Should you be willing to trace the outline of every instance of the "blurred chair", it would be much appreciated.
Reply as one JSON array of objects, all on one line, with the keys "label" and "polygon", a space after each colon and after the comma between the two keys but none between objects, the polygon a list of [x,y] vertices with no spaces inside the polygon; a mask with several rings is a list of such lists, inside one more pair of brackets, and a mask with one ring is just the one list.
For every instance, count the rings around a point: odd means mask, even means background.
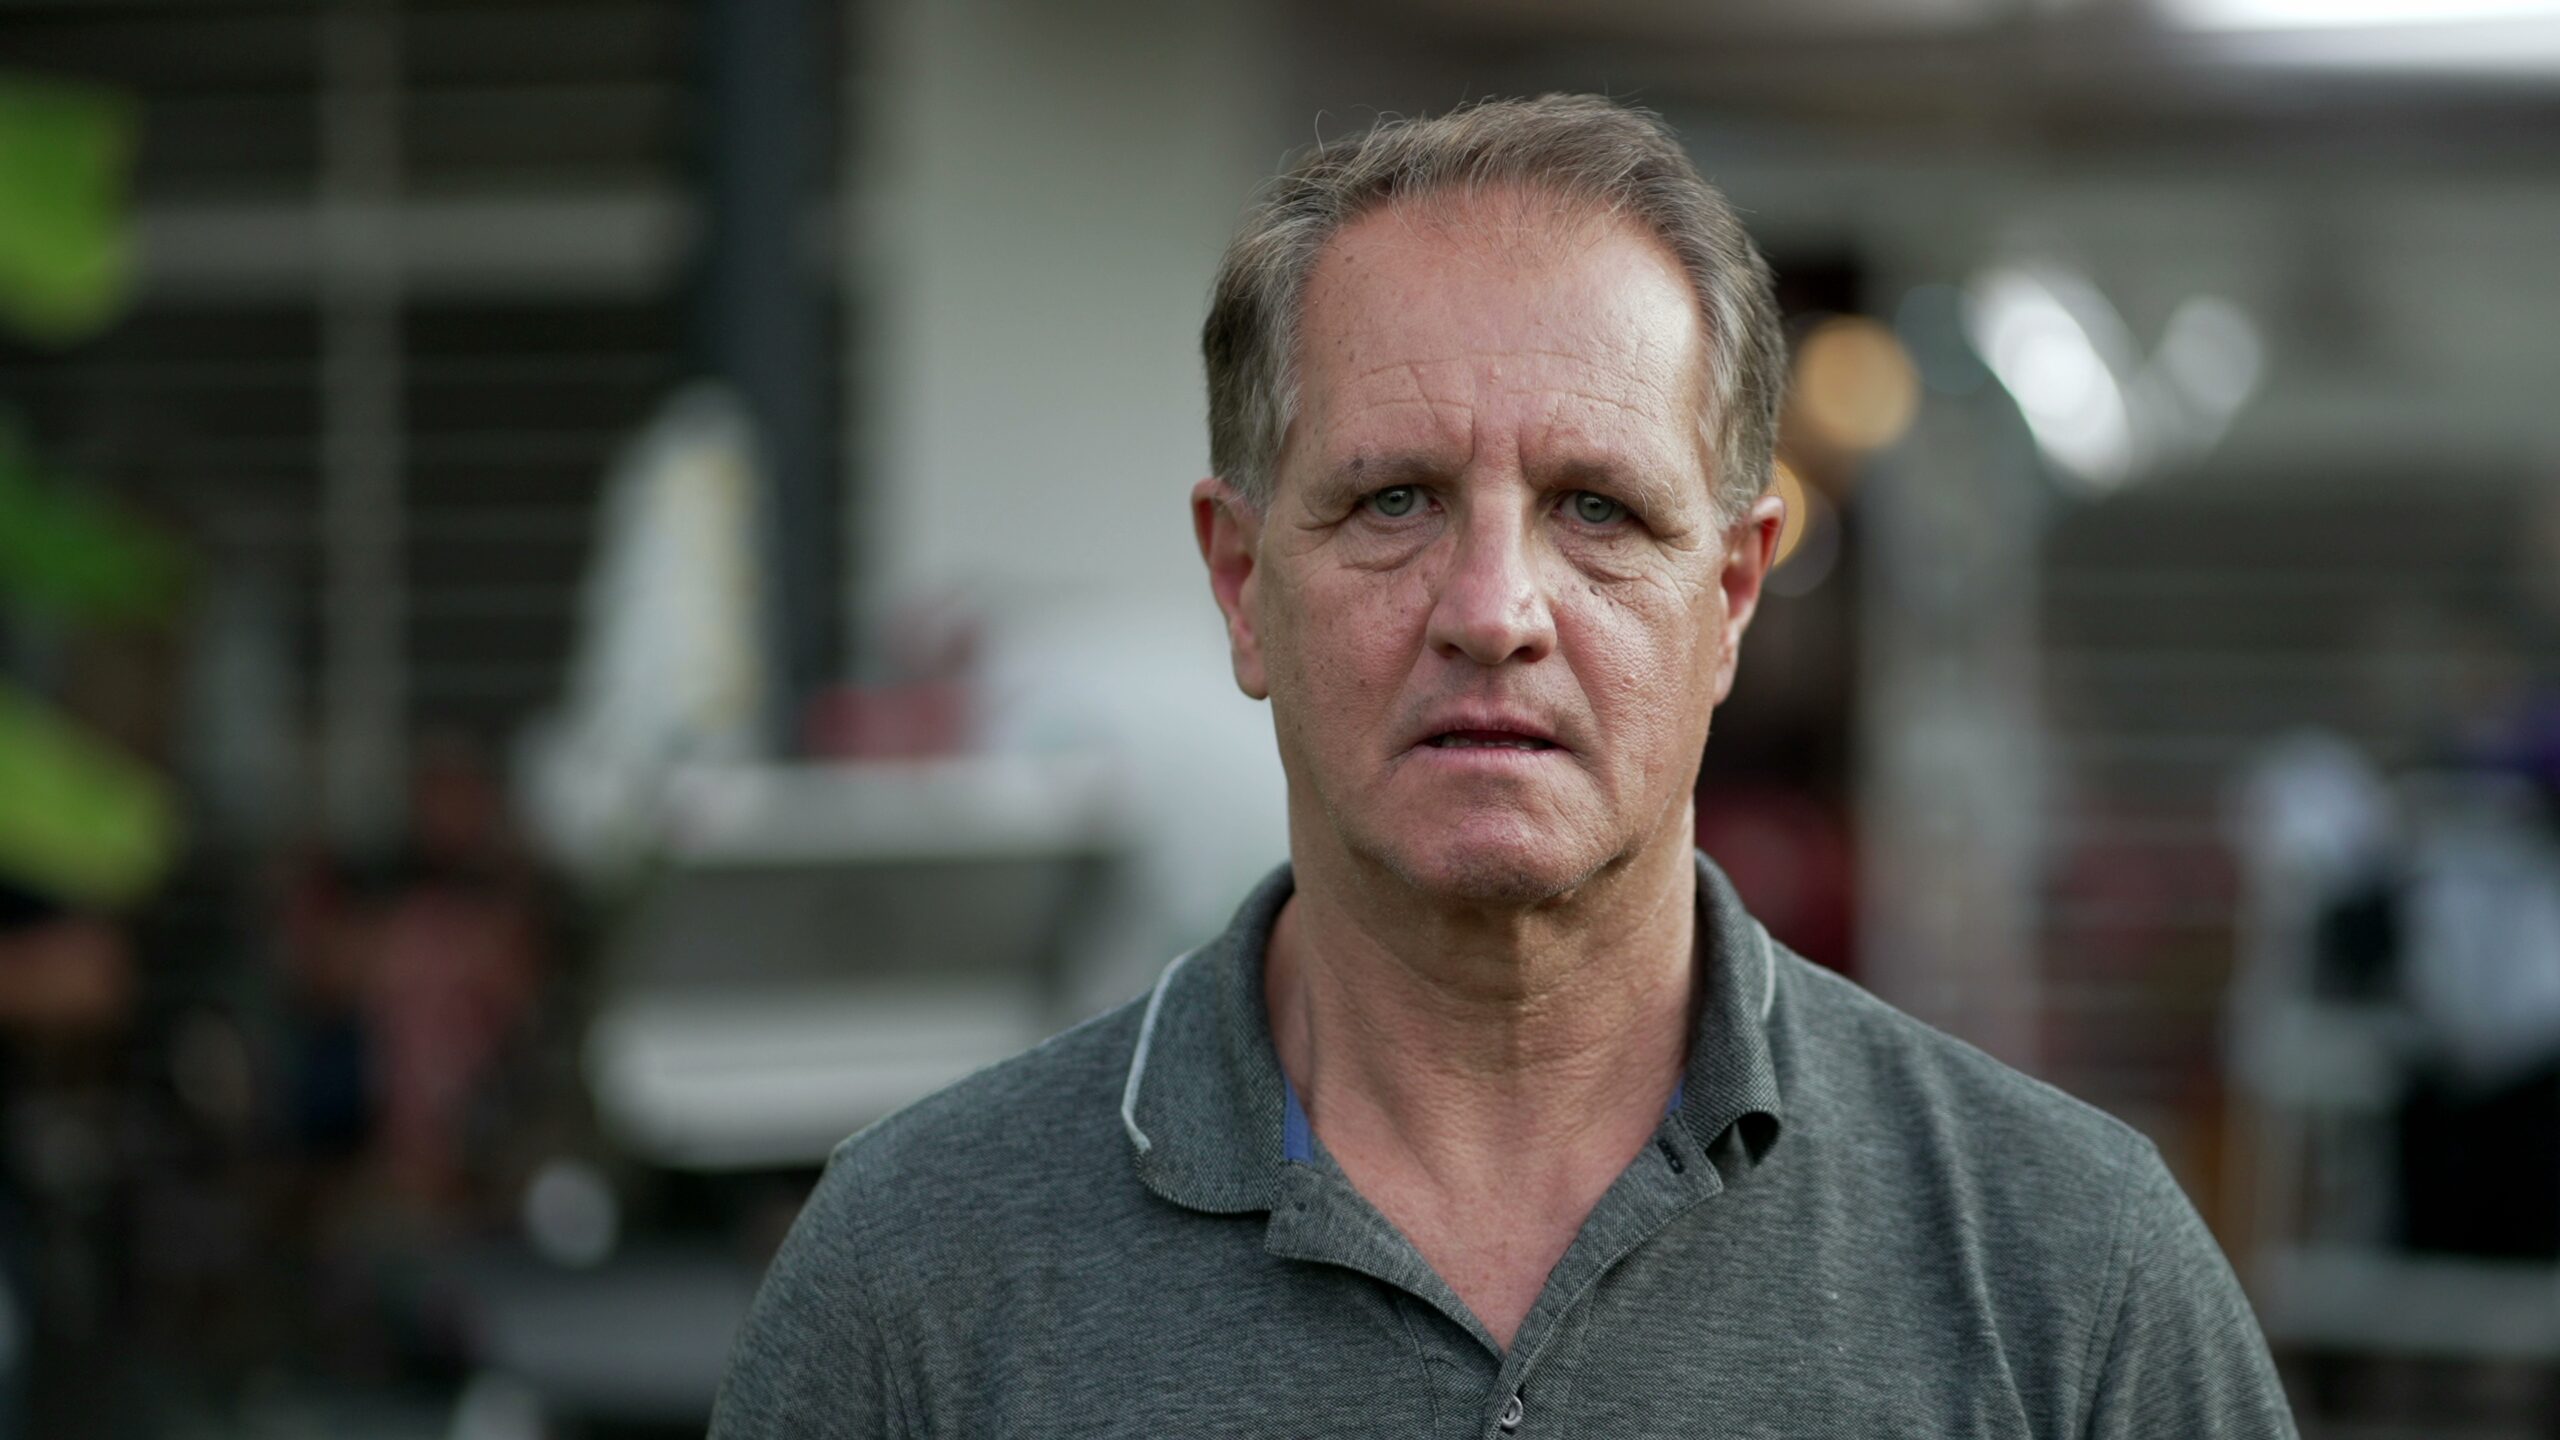
[{"label": "blurred chair", "polygon": [[[1078,756],[1014,756],[881,762],[706,767],[677,773],[668,788],[662,853],[610,929],[582,1058],[602,1133],[630,1160],[700,1179],[815,1170],[838,1140],[929,1092],[1023,1050],[1072,1019],[1063,969],[1075,940],[1126,853],[1119,784],[1110,765]],[[548,1414],[624,1423],[696,1424],[706,1412],[753,1289],[757,1266],[732,1243],[716,1249],[664,1235],[569,1267],[513,1247],[480,1256],[454,1275],[469,1321],[472,1365],[519,1387]]]},{"label": "blurred chair", "polygon": [[1037,1042],[1060,1023],[1066,948],[1122,851],[1108,767],[1074,758],[1011,756],[853,764],[715,768],[678,777],[665,859],[607,945],[605,988],[584,1049],[588,1075],[607,1133],[638,1156],[673,1169],[712,1170],[818,1164],[836,1141],[908,1102]]},{"label": "blurred chair", "polygon": [[[2518,1125],[2511,1091],[2533,1112],[2560,1119],[2560,988],[2560,856],[2539,798],[2512,775],[2431,771],[2388,781],[2339,741],[2297,737],[2269,752],[2243,789],[2238,839],[2245,880],[2243,957],[2231,1010],[2230,1071],[2248,1116],[2231,1166],[2250,1225],[2245,1249],[2265,1330],[2281,1350],[2474,1362],[2560,1363],[2560,1203],[2518,1225],[2498,1222],[2517,1193],[2552,1194],[2560,1163],[2548,1126]],[[2491,1151],[2466,1141],[2460,1168],[2446,1166],[2446,1139],[2470,1115],[2495,1130]],[[2517,907],[2549,913],[2540,927],[2519,924]]]}]

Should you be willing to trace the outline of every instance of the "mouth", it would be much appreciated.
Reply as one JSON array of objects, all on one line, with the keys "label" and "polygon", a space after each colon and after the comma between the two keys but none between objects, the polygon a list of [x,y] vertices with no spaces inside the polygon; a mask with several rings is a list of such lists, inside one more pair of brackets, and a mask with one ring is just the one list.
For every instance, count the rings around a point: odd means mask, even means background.
[{"label": "mouth", "polygon": [[1558,748],[1553,742],[1537,736],[1519,732],[1500,730],[1468,729],[1443,732],[1432,736],[1424,742],[1425,747],[1444,750],[1506,750],[1532,752],[1554,750]]}]

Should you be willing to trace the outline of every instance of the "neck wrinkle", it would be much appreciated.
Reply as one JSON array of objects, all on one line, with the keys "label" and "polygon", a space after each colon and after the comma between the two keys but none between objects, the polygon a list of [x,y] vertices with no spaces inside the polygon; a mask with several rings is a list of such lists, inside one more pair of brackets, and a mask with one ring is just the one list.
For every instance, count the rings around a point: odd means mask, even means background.
[{"label": "neck wrinkle", "polygon": [[1506,936],[1468,925],[1460,936],[1422,916],[1398,938],[1395,916],[1365,916],[1330,902],[1323,878],[1306,874],[1274,924],[1265,979],[1274,1043],[1313,1123],[1329,1134],[1385,1139],[1435,1173],[1460,1175],[1541,1155],[1570,1164],[1578,1141],[1652,1129],[1682,1072],[1703,986],[1694,858],[1684,853],[1676,870],[1639,903],[1597,910],[1578,926],[1511,926]]}]

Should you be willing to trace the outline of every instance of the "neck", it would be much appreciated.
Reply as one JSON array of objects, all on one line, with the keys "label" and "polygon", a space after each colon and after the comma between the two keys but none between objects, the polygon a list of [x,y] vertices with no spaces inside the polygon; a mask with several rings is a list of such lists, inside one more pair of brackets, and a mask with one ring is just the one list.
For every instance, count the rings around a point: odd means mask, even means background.
[{"label": "neck", "polygon": [[1295,847],[1297,889],[1276,920],[1266,958],[1265,981],[1277,1051],[1321,1135],[1392,1146],[1444,1184],[1468,1186],[1491,1170],[1562,1175],[1585,1163],[1613,1172],[1652,1129],[1681,1074],[1697,992],[1694,862],[1685,844],[1664,844],[1552,901],[1517,909],[1447,904],[1314,847]]}]

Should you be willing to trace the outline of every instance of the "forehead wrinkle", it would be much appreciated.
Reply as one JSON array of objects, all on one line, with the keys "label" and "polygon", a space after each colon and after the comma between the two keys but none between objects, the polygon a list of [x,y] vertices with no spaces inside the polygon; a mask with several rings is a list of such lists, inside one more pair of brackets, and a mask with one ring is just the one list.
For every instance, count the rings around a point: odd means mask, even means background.
[{"label": "forehead wrinkle", "polygon": [[1383,375],[1403,375],[1410,383],[1410,391],[1415,398],[1427,400],[1431,398],[1428,386],[1423,382],[1422,366],[1449,362],[1398,359],[1378,362],[1340,380],[1339,385],[1346,389],[1362,386]]},{"label": "forehead wrinkle", "polygon": [[[1578,308],[1533,319],[1526,332],[1488,325],[1467,295],[1489,260],[1511,273],[1545,270],[1618,234],[1623,216],[1565,211],[1539,215],[1507,196],[1477,196],[1457,205],[1389,206],[1344,226],[1315,267],[1332,278],[1314,285],[1301,338],[1337,325],[1327,343],[1303,351],[1324,406],[1328,476],[1339,474],[1349,456],[1399,450],[1429,457],[1440,471],[1466,469],[1486,440],[1498,434],[1520,472],[1605,474],[1670,518],[1665,497],[1684,496],[1689,487],[1670,477],[1695,475],[1711,491],[1714,432],[1705,415],[1700,324],[1686,279],[1669,256],[1683,324],[1669,334],[1647,321],[1652,302],[1614,292],[1569,302]],[[1426,252],[1442,272],[1469,276],[1456,293],[1425,286],[1413,296],[1424,305],[1423,329],[1441,328],[1431,353],[1415,355],[1401,290],[1372,297],[1369,282],[1410,283],[1373,270],[1353,252]],[[1428,420],[1403,412],[1422,405]]]},{"label": "forehead wrinkle", "polygon": [[[1515,464],[1523,476],[1596,476],[1657,512],[1680,491],[1660,478],[1679,467],[1682,451],[1699,441],[1692,428],[1639,399],[1627,399],[1568,384],[1505,386],[1507,394],[1543,401],[1516,431],[1512,446]],[[1343,457],[1327,462],[1325,480],[1364,488],[1445,479],[1472,464],[1484,418],[1472,402],[1434,398],[1417,382],[1393,397],[1338,406],[1338,428],[1352,428],[1360,417],[1419,407],[1432,417],[1428,434],[1417,434],[1397,422],[1366,425],[1388,433],[1360,438]],[[1403,365],[1386,365],[1369,372],[1372,376],[1409,370]],[[1601,416],[1576,415],[1579,405],[1592,406]],[[1680,443],[1668,451],[1654,441],[1666,437]]]},{"label": "forehead wrinkle", "polygon": [[[1459,375],[1460,384],[1432,385],[1424,377],[1424,368],[1453,362],[1397,360],[1375,365],[1328,387],[1323,428],[1329,431],[1352,426],[1365,418],[1415,407],[1423,409],[1430,417],[1431,442],[1471,453],[1476,419],[1469,376]],[[1370,384],[1382,377],[1401,377],[1403,383]],[[1356,451],[1375,448],[1370,442],[1359,442]],[[1385,423],[1400,431],[1406,427],[1391,419]],[[1417,448],[1408,442],[1399,448]]]},{"label": "forehead wrinkle", "polygon": [[[1666,454],[1653,442],[1662,418],[1644,407],[1575,390],[1573,397],[1596,401],[1637,423],[1635,443],[1629,445],[1624,436],[1593,434],[1556,406],[1533,435],[1523,435],[1519,457],[1524,474],[1555,484],[1590,477],[1600,478],[1657,518],[1666,522],[1691,487],[1674,483],[1671,477],[1679,470],[1680,450]],[[1671,438],[1696,442],[1688,427],[1682,427]],[[1703,499],[1704,474],[1701,454],[1699,498]]]},{"label": "forehead wrinkle", "polygon": [[[1343,489],[1365,490],[1403,483],[1427,483],[1464,470],[1473,460],[1476,437],[1471,412],[1465,407],[1411,397],[1345,407],[1347,411],[1322,427],[1324,435],[1315,457],[1315,479],[1323,495],[1336,498]],[[1429,417],[1421,427],[1393,420],[1358,423],[1362,415],[1419,408]]]},{"label": "forehead wrinkle", "polygon": [[[1470,401],[1460,393],[1472,386],[1433,385],[1425,377],[1424,370],[1459,364],[1467,357],[1455,356],[1444,359],[1396,359],[1380,361],[1323,386],[1326,394],[1345,398],[1329,408],[1348,414],[1406,403],[1426,405],[1436,410],[1451,406],[1467,406]],[[1403,385],[1373,385],[1382,377],[1402,376]],[[1363,395],[1364,390],[1383,392]]]},{"label": "forehead wrinkle", "polygon": [[[1402,397],[1356,398],[1345,414],[1408,403],[1424,404],[1434,408],[1478,409],[1473,374],[1462,370],[1463,385],[1435,387],[1424,378],[1424,369],[1479,366],[1498,357],[1461,354],[1444,358],[1382,362],[1343,380],[1339,388],[1352,392],[1379,376],[1399,374],[1411,381]],[[1680,423],[1676,417],[1661,414],[1654,403],[1671,397],[1665,387],[1640,366],[1630,373],[1642,393],[1629,397],[1614,396],[1574,382],[1552,383],[1542,379],[1493,378],[1497,394],[1525,397],[1564,397],[1605,407],[1637,421]],[[1580,365],[1587,358],[1574,352],[1540,349],[1508,351],[1502,358],[1549,358]],[[1547,430],[1563,422],[1557,405],[1544,406]],[[1465,397],[1435,391],[1465,390]]]},{"label": "forehead wrinkle", "polygon": [[1684,435],[1690,427],[1678,416],[1676,404],[1667,411],[1660,402],[1671,398],[1658,386],[1650,387],[1650,393],[1626,396],[1578,385],[1550,385],[1527,391],[1547,398],[1533,435],[1541,448],[1581,448],[1637,452],[1635,458],[1659,462],[1654,441],[1664,435]]},{"label": "forehead wrinkle", "polygon": [[1671,485],[1663,477],[1694,464],[1698,499],[1711,499],[1715,483],[1714,428],[1708,421],[1700,367],[1694,354],[1668,363],[1646,363],[1648,356],[1635,356],[1613,373],[1634,382],[1623,395],[1577,386],[1548,387],[1559,399],[1586,404],[1623,425],[1591,426],[1570,403],[1549,404],[1535,438],[1540,452],[1564,452],[1565,459],[1551,467],[1565,473],[1605,473],[1647,499],[1658,513],[1669,502],[1690,498],[1690,487]]},{"label": "forehead wrinkle", "polygon": [[[1400,371],[1410,373],[1418,388],[1423,387],[1422,374],[1423,370],[1515,359],[1549,359],[1576,365],[1589,363],[1588,352],[1537,346],[1507,347],[1497,352],[1478,352],[1464,351],[1443,355],[1382,360],[1344,378],[1341,383],[1349,385],[1362,383],[1382,373]],[[1359,339],[1376,332],[1379,327],[1372,327],[1351,339]]]}]

